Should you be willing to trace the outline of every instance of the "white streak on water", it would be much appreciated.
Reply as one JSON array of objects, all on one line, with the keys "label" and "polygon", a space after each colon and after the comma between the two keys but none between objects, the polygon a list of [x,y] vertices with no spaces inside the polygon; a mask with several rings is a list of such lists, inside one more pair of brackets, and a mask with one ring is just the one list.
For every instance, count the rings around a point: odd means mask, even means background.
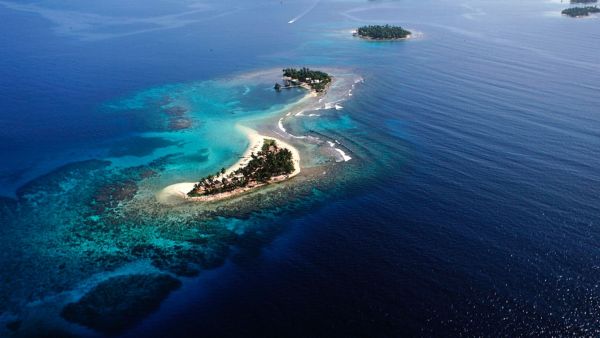
[{"label": "white streak on water", "polygon": [[[341,143],[337,140],[335,140],[335,143],[331,141],[327,141],[327,142],[329,145],[331,147],[340,154],[343,161],[345,162],[350,160],[353,158],[348,155],[342,150],[338,148],[335,148],[336,143],[339,144]],[[342,161],[337,161],[340,162]]]},{"label": "white streak on water", "polygon": [[339,152],[345,162],[350,160],[353,159],[349,156],[342,150],[338,148],[333,148],[338,152]]},{"label": "white streak on water", "polygon": [[287,133],[285,128],[283,126],[283,118],[280,118],[278,122],[278,126],[281,131],[285,133]]},{"label": "white streak on water", "polygon": [[298,20],[300,19],[311,11],[319,4],[321,0],[317,0],[313,5],[299,15],[289,21],[288,20],[288,24],[292,24]]}]

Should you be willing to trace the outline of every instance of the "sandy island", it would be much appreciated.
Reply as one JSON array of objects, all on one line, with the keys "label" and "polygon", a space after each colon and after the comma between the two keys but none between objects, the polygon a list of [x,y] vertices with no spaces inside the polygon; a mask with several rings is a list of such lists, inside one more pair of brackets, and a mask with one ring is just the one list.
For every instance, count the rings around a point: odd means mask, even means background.
[{"label": "sandy island", "polygon": [[[280,148],[287,148],[292,154],[292,161],[294,165],[294,170],[291,174],[274,177],[268,183],[279,182],[300,174],[300,158],[299,151],[294,147],[280,139],[269,136],[261,135],[256,130],[240,125],[235,126],[246,135],[250,142],[250,144],[240,160],[230,167],[226,169],[225,176],[247,165],[251,158],[252,152],[257,153],[261,148],[265,139],[271,139],[275,140]],[[161,203],[166,204],[178,204],[185,200],[192,201],[213,201],[228,198],[261,186],[266,184],[259,184],[251,185],[228,192],[205,196],[190,197],[186,194],[191,191],[197,182],[183,182],[170,185],[160,191],[156,195],[157,200]]]}]

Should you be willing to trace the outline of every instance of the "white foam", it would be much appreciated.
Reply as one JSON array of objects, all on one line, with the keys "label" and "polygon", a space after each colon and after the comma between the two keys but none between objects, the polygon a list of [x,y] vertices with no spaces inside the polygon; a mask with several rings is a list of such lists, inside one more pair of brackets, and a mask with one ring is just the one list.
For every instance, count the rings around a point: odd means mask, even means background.
[{"label": "white foam", "polygon": [[298,20],[300,19],[311,11],[318,5],[321,0],[318,0],[306,10],[294,18],[289,21],[288,20],[288,24],[292,24]]},{"label": "white foam", "polygon": [[343,106],[339,105],[340,104],[335,104],[335,106],[334,106],[336,110],[339,110],[343,109]]},{"label": "white foam", "polygon": [[297,139],[303,139],[310,138],[310,135],[309,137],[305,136],[298,136],[285,132],[285,134],[282,134],[276,131],[275,132],[276,134],[285,138],[285,137],[289,137]]},{"label": "white foam", "polygon": [[338,148],[334,148],[342,157],[344,162],[351,160],[352,158],[349,156],[342,150]]},{"label": "white foam", "polygon": [[278,126],[281,131],[285,133],[287,133],[285,128],[283,126],[283,118],[280,118],[278,122]]}]

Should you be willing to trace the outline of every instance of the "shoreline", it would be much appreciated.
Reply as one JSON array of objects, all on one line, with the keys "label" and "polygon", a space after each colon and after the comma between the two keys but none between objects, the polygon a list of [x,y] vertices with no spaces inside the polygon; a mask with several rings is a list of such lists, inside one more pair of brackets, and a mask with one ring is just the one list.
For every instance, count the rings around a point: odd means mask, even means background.
[{"label": "shoreline", "polygon": [[412,34],[405,36],[407,37],[399,38],[385,38],[379,39],[361,35],[357,34],[353,34],[354,36],[364,40],[373,41],[397,41],[408,40],[412,38]]},{"label": "shoreline", "polygon": [[297,175],[301,172],[300,163],[300,155],[297,149],[281,139],[261,134],[255,130],[245,126],[237,125],[236,127],[246,135],[250,142],[241,159],[225,170],[225,176],[243,167],[250,161],[252,153],[260,150],[265,139],[274,139],[280,147],[289,149],[292,154],[292,160],[294,164],[294,170],[291,174],[274,177],[267,183],[259,184],[237,189],[232,191],[211,195],[190,197],[186,194],[192,190],[197,182],[183,182],[170,185],[164,188],[156,194],[156,199],[162,204],[177,204],[183,201],[215,201],[232,197],[262,186],[287,180]]}]

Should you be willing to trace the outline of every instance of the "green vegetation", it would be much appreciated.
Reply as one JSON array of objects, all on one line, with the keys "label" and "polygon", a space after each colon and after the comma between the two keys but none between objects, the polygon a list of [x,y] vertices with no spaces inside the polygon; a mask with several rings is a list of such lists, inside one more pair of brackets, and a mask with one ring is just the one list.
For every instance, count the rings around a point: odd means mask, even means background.
[{"label": "green vegetation", "polygon": [[598,1],[596,0],[570,0],[570,3],[573,4],[584,4],[595,3]]},{"label": "green vegetation", "polygon": [[300,69],[290,68],[283,69],[284,85],[286,88],[290,88],[294,86],[303,85],[303,84],[309,86],[313,90],[319,92],[323,92],[327,86],[332,80],[329,74],[325,73],[326,72],[312,70],[308,68],[304,67]]},{"label": "green vegetation", "polygon": [[600,11],[599,7],[593,6],[590,6],[586,7],[574,7],[566,9],[562,11],[562,14],[565,15],[572,17],[580,17],[589,16],[590,13],[599,13]]},{"label": "green vegetation", "polygon": [[201,179],[187,195],[191,197],[204,196],[233,191],[237,189],[255,185],[262,183],[266,183],[274,177],[278,176],[291,174],[294,170],[291,151],[285,148],[279,148],[275,140],[271,139],[265,139],[261,149],[257,154],[251,153],[251,159],[247,165],[225,176],[225,170],[223,167],[216,175],[209,175]]},{"label": "green vegetation", "polygon": [[406,38],[412,34],[410,31],[406,30],[399,26],[381,25],[370,25],[368,26],[362,26],[357,29],[356,34],[361,37],[366,38],[380,40],[384,40],[401,39]]}]

